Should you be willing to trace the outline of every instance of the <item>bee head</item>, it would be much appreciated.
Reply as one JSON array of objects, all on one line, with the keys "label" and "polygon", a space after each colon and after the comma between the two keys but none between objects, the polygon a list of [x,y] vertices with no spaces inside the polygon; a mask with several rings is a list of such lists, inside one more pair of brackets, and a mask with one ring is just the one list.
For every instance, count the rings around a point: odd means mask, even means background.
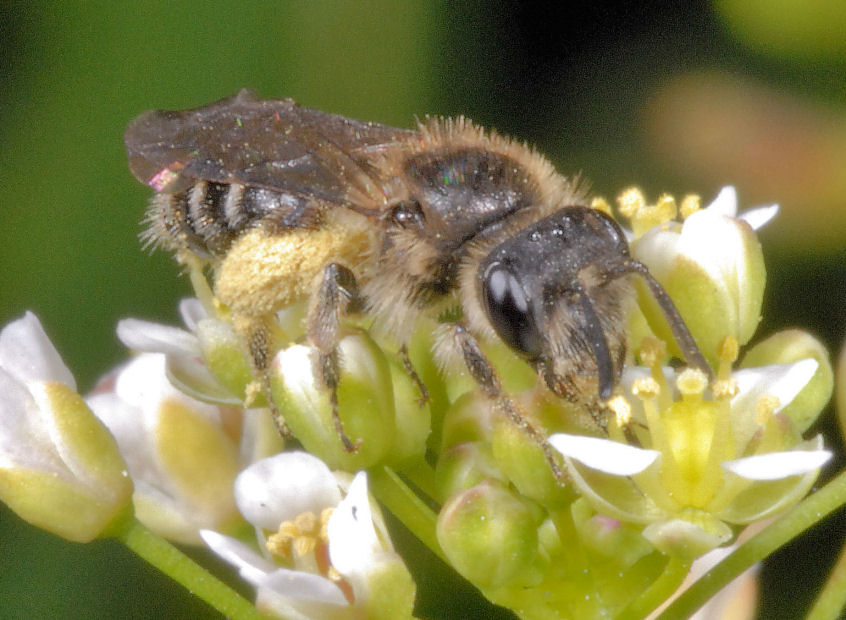
[{"label": "bee head", "polygon": [[609,398],[622,372],[625,355],[627,307],[633,293],[630,275],[640,274],[661,306],[688,362],[713,374],[667,294],[642,264],[632,258],[623,232],[611,218],[596,210],[579,206],[567,206],[527,227],[496,247],[480,262],[477,274],[478,289],[487,318],[501,339],[535,366],[552,391],[571,400],[580,400],[590,395],[583,393],[586,385],[597,385],[599,398]]}]

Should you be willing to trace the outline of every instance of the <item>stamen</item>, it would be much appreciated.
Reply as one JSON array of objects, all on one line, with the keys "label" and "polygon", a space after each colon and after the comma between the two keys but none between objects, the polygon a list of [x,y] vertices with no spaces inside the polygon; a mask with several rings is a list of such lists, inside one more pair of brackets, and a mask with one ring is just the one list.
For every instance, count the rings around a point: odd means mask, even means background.
[{"label": "stamen", "polygon": [[725,379],[719,379],[715,381],[712,387],[713,396],[715,400],[729,400],[735,397],[739,393],[739,388],[736,379],[732,377],[729,377]]},{"label": "stamen", "polygon": [[677,386],[685,401],[700,400],[708,383],[708,379],[704,372],[698,369],[691,368],[687,368],[678,375],[676,382]]},{"label": "stamen", "polygon": [[726,335],[720,342],[718,346],[717,353],[719,363],[717,377],[720,380],[727,380],[730,376],[733,363],[737,360],[738,356],[739,348],[738,342],[734,336]]},{"label": "stamen", "polygon": [[666,356],[667,353],[666,344],[661,340],[652,336],[648,336],[642,339],[640,354],[641,361],[647,366],[654,370]]},{"label": "stamen", "polygon": [[683,219],[685,219],[697,211],[701,209],[701,200],[700,196],[691,194],[684,197],[681,202],[679,210]]},{"label": "stamen", "polygon": [[322,510],[320,516],[320,531],[318,535],[320,539],[324,542],[328,544],[328,526],[329,520],[334,510],[335,509],[331,507],[327,507]]},{"label": "stamen", "polygon": [[626,190],[618,196],[617,201],[621,215],[630,219],[634,218],[638,212],[645,207],[645,199],[641,191],[637,188],[633,187]]},{"label": "stamen", "polygon": [[659,384],[652,377],[638,379],[633,382],[632,390],[633,394],[646,403],[648,401],[652,401],[657,398],[661,391]]},{"label": "stamen", "polygon": [[293,542],[293,551],[297,557],[303,557],[311,553],[316,548],[318,541],[314,536],[302,535],[295,538]]},{"label": "stamen", "polygon": [[780,402],[778,398],[770,394],[766,394],[759,398],[756,404],[756,420],[761,427],[766,424],[780,406]]},{"label": "stamen", "polygon": [[668,194],[664,194],[659,197],[654,208],[654,218],[658,220],[661,224],[675,219],[678,211],[674,197]]},{"label": "stamen", "polygon": [[600,211],[609,216],[612,216],[612,211],[610,205],[604,198],[600,197],[596,197],[592,199],[590,206],[594,209]]},{"label": "stamen", "polygon": [[632,410],[630,405],[626,399],[622,395],[617,395],[608,400],[606,404],[610,411],[614,413],[616,425],[621,428],[625,427],[630,422],[632,415]]}]

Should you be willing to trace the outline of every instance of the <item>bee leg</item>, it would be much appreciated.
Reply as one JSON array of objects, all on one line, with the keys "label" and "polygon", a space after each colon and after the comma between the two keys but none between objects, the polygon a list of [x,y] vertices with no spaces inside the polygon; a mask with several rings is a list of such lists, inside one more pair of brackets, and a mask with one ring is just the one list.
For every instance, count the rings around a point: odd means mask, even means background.
[{"label": "bee leg", "polygon": [[235,321],[236,329],[245,335],[254,369],[261,380],[260,389],[264,391],[273,421],[280,435],[285,438],[289,438],[293,436],[281,413],[278,409],[272,397],[269,368],[271,360],[269,331],[263,320],[253,317],[238,316]]},{"label": "bee leg", "polygon": [[407,345],[402,345],[399,351],[399,355],[405,371],[408,376],[416,385],[420,395],[416,402],[421,407],[425,406],[429,399],[429,395],[428,390],[415,369],[409,355]]},{"label": "bee leg", "polygon": [[507,418],[540,446],[547,460],[556,479],[563,483],[568,479],[559,466],[556,454],[546,440],[545,436],[528,421],[501,389],[501,385],[495,370],[481,350],[475,338],[467,331],[466,327],[456,323],[453,327],[453,338],[462,354],[465,363],[470,373],[481,388],[484,394],[493,401],[496,407],[503,411]]},{"label": "bee leg", "polygon": [[360,301],[355,275],[347,268],[334,262],[325,266],[320,285],[309,311],[307,319],[307,331],[309,339],[317,350],[317,357],[315,361],[315,373],[329,392],[329,396],[335,428],[347,452],[356,452],[357,446],[345,434],[338,410],[338,398],[337,394],[340,372],[338,345],[340,338],[340,319],[352,306]]}]

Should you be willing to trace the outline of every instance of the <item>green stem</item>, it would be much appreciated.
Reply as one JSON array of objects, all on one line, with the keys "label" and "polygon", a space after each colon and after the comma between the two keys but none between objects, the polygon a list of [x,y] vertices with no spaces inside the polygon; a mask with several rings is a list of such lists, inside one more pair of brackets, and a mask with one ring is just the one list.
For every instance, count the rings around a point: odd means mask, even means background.
[{"label": "green stem", "polygon": [[435,530],[436,522],[436,515],[400,478],[390,467],[382,467],[369,470],[368,477],[369,486],[375,497],[421,541],[440,558],[445,561],[445,557],[438,543]]},{"label": "green stem", "polygon": [[841,550],[839,556],[824,587],[817,597],[805,620],[821,620],[842,618],[842,613],[846,605],[846,545]]},{"label": "green stem", "polygon": [[191,593],[207,603],[227,617],[248,620],[257,620],[266,618],[252,604],[192,560],[163,538],[153,533],[132,516],[122,524],[109,532],[144,560],[183,586]]},{"label": "green stem", "polygon": [[645,617],[668,599],[680,586],[687,575],[691,565],[689,561],[684,561],[678,558],[671,557],[667,563],[661,575],[652,583],[650,587],[623,609],[617,617],[617,620],[635,620]]},{"label": "green stem", "polygon": [[660,618],[664,620],[688,617],[720,590],[747,569],[794,538],[832,512],[846,503],[846,472],[842,472],[821,489],[811,495],[778,520],[742,545],[697,581],[664,611]]}]

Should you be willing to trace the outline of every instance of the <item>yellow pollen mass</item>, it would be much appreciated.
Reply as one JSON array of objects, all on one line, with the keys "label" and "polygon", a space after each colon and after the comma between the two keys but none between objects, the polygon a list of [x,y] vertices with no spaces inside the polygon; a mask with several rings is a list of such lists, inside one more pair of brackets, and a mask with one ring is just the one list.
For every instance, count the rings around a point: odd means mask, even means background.
[{"label": "yellow pollen mass", "polygon": [[600,197],[595,197],[591,202],[590,206],[594,209],[602,212],[607,215],[612,216],[611,208],[608,202],[604,198]]},{"label": "yellow pollen mass", "polygon": [[712,389],[715,400],[725,400],[733,398],[739,393],[739,388],[736,379],[730,377],[726,379],[720,379],[714,382]]},{"label": "yellow pollen mass", "polygon": [[628,424],[631,419],[632,415],[631,407],[627,400],[622,396],[618,395],[608,400],[606,404],[610,410],[614,413],[617,425],[621,428]]},{"label": "yellow pollen mass", "polygon": [[781,404],[778,398],[769,394],[765,394],[756,402],[756,420],[761,425],[765,425]]},{"label": "yellow pollen mass", "polygon": [[634,217],[641,209],[645,207],[645,199],[641,191],[637,188],[633,187],[626,190],[618,196],[617,201],[619,208],[621,214],[628,218]]},{"label": "yellow pollen mass", "polygon": [[660,393],[660,387],[657,381],[650,377],[637,379],[633,383],[632,390],[635,395],[642,400],[651,400],[656,398]]},{"label": "yellow pollen mass", "polygon": [[666,344],[662,341],[654,337],[649,336],[644,338],[641,343],[640,357],[642,361],[646,366],[653,367],[659,364],[666,356]]},{"label": "yellow pollen mass", "polygon": [[679,209],[681,216],[685,219],[695,212],[701,209],[701,198],[697,195],[692,194],[684,197],[681,202]]},{"label": "yellow pollen mass", "polygon": [[675,200],[670,194],[661,195],[655,205],[655,214],[658,219],[663,222],[671,221],[675,219],[678,211]]},{"label": "yellow pollen mass", "polygon": [[707,376],[700,369],[687,368],[679,374],[676,382],[679,390],[684,396],[701,396],[707,386],[708,382]]}]

